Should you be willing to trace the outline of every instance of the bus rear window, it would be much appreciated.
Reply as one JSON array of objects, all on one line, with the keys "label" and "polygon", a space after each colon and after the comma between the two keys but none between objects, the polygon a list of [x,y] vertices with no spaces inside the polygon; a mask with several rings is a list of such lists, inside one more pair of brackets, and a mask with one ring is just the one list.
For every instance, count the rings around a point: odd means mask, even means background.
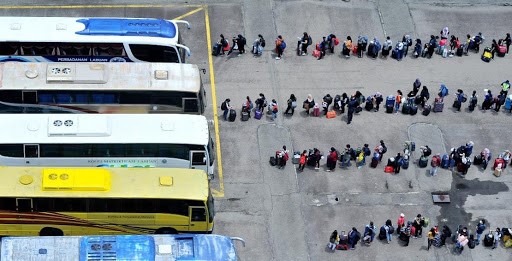
[{"label": "bus rear window", "polygon": [[166,62],[179,63],[178,53],[175,48],[167,46],[150,45],[134,44],[130,44],[129,46],[134,57],[142,61],[149,62]]}]

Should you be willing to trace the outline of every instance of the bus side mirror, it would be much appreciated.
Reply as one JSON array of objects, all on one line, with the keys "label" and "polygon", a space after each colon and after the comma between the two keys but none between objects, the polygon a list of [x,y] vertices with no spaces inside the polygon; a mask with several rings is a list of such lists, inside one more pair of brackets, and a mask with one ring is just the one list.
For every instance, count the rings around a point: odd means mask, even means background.
[{"label": "bus side mirror", "polygon": [[206,69],[202,68],[202,69],[199,70],[204,74],[206,74]]}]

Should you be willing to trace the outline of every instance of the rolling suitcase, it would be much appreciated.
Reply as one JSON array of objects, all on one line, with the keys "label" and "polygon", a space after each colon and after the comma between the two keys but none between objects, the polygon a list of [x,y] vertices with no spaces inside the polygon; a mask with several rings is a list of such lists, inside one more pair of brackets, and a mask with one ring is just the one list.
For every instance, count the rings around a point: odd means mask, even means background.
[{"label": "rolling suitcase", "polygon": [[319,117],[320,115],[320,108],[317,103],[316,105],[315,103],[315,107],[314,105],[312,115],[315,117]]},{"label": "rolling suitcase", "polygon": [[507,47],[505,45],[501,45],[498,47],[498,51],[497,53],[498,57],[505,57],[506,51],[507,51]]},{"label": "rolling suitcase", "polygon": [[386,113],[393,113],[394,107],[393,105],[386,105]]},{"label": "rolling suitcase", "polygon": [[462,109],[461,108],[461,102],[457,100],[455,100],[453,104],[453,108],[454,108],[458,110]]},{"label": "rolling suitcase", "polygon": [[365,108],[367,111],[371,111],[373,108],[373,103],[371,101],[367,101],[365,104]]},{"label": "rolling suitcase", "polygon": [[379,162],[379,160],[374,157],[372,157],[372,160],[370,166],[372,168],[376,168]]},{"label": "rolling suitcase", "polygon": [[244,121],[248,121],[249,119],[249,113],[244,111],[242,111],[241,114],[241,120]]},{"label": "rolling suitcase", "polygon": [[405,114],[410,114],[411,106],[409,103],[404,103],[402,106],[402,113]]},{"label": "rolling suitcase", "polygon": [[262,113],[263,115],[262,111],[258,110],[256,110],[255,113],[255,119],[260,120],[262,117]]},{"label": "rolling suitcase", "polygon": [[232,108],[229,112],[229,116],[228,117],[230,122],[234,122],[236,118],[236,111],[233,109]]},{"label": "rolling suitcase", "polygon": [[292,163],[295,164],[299,164],[300,162],[301,153],[299,151],[295,151],[292,159]]},{"label": "rolling suitcase", "polygon": [[463,51],[464,51],[462,46],[458,48],[457,47],[456,54],[457,56],[462,57],[463,55]]},{"label": "rolling suitcase", "polygon": [[499,177],[501,176],[502,170],[501,168],[496,168],[493,172],[494,176]]},{"label": "rolling suitcase", "polygon": [[409,165],[409,159],[405,157],[401,160],[402,162],[401,167],[404,169],[408,169]]},{"label": "rolling suitcase", "polygon": [[442,112],[444,107],[444,102],[441,100],[442,101],[438,101],[434,103],[433,113],[434,112]]},{"label": "rolling suitcase", "polygon": [[427,167],[428,163],[428,157],[427,157],[421,156],[423,157],[420,157],[418,164],[419,167],[422,168],[423,168]]},{"label": "rolling suitcase", "polygon": [[474,156],[473,165],[481,165],[483,161],[482,156],[480,155],[476,155]]},{"label": "rolling suitcase", "polygon": [[269,160],[269,162],[271,166],[275,166],[277,165],[277,161],[276,157],[272,156],[271,156]]},{"label": "rolling suitcase", "polygon": [[509,112],[509,113],[512,112],[512,95],[510,95],[506,98],[504,106],[505,110]]},{"label": "rolling suitcase", "polygon": [[418,106],[416,105],[412,105],[410,109],[410,115],[413,115],[417,114],[418,108]]},{"label": "rolling suitcase", "polygon": [[315,58],[319,58],[321,53],[320,52],[319,50],[313,50],[312,54]]},{"label": "rolling suitcase", "polygon": [[422,110],[422,115],[427,116],[430,114],[431,110],[431,106],[427,104],[424,106],[423,112]]}]

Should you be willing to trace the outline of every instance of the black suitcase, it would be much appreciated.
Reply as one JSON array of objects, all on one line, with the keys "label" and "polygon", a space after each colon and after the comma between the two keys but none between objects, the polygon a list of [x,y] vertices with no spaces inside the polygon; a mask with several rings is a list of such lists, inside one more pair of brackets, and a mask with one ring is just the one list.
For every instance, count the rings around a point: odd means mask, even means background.
[{"label": "black suitcase", "polygon": [[347,48],[343,48],[342,53],[345,57],[346,56],[350,55],[350,50]]},{"label": "black suitcase", "polygon": [[405,114],[410,114],[411,105],[408,103],[404,103],[402,107],[402,113]]},{"label": "black suitcase", "polygon": [[391,105],[387,105],[386,108],[386,113],[393,113],[394,108],[395,107]]},{"label": "black suitcase", "polygon": [[362,111],[362,107],[358,106],[355,108],[355,113],[358,113]]},{"label": "black suitcase", "polygon": [[482,156],[481,155],[478,155],[474,156],[473,166],[474,165],[481,165],[483,162]]},{"label": "black suitcase", "polygon": [[233,109],[232,108],[229,112],[229,116],[228,117],[230,122],[234,122],[236,118],[236,111]]},{"label": "black suitcase", "polygon": [[373,104],[370,100],[370,103],[368,100],[365,104],[365,108],[367,111],[371,111],[373,108]]},{"label": "black suitcase", "polygon": [[452,106],[458,110],[460,110],[461,106],[461,102],[457,100],[455,100],[453,104],[454,105]]},{"label": "black suitcase", "polygon": [[276,166],[277,164],[277,160],[273,155],[271,158],[270,156],[269,162],[271,166]]},{"label": "black suitcase", "polygon": [[418,106],[416,105],[412,105],[410,109],[410,115],[413,115],[417,114],[418,108]]},{"label": "black suitcase", "polygon": [[244,111],[242,111],[241,114],[241,120],[244,121],[248,121],[250,117],[249,113]]},{"label": "black suitcase", "polygon": [[457,47],[456,54],[457,56],[462,57],[463,53],[463,47],[459,47],[458,49]]},{"label": "black suitcase", "polygon": [[425,104],[423,111],[422,110],[422,115],[427,116],[430,114],[431,110],[431,106],[427,104],[426,106]]},{"label": "black suitcase", "polygon": [[376,168],[379,162],[378,159],[377,159],[373,157],[372,156],[372,160],[370,166],[370,167],[375,168]]},{"label": "black suitcase", "polygon": [[424,156],[420,157],[418,164],[418,165],[420,168],[424,168],[427,167],[428,163],[428,157],[422,157]]}]

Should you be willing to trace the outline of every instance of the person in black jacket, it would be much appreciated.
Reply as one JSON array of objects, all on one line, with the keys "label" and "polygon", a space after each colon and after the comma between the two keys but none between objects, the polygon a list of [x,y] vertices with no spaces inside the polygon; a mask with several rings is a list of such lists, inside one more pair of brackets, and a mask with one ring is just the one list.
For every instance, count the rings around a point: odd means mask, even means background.
[{"label": "person in black jacket", "polygon": [[352,120],[353,116],[354,113],[358,105],[359,105],[354,95],[350,99],[350,101],[348,103],[348,111],[347,124],[350,124]]},{"label": "person in black jacket", "polygon": [[422,90],[420,94],[421,101],[420,103],[423,108],[425,105],[425,103],[429,98],[430,97],[428,89],[426,86],[423,86]]}]

